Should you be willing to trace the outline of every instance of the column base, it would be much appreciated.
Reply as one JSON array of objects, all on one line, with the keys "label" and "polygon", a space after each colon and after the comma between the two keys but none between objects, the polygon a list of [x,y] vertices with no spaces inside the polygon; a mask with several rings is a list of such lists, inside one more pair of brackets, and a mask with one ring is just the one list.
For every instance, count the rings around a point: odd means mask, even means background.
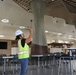
[{"label": "column base", "polygon": [[49,50],[47,46],[43,46],[35,44],[32,44],[31,47],[31,55],[42,55],[49,54]]}]

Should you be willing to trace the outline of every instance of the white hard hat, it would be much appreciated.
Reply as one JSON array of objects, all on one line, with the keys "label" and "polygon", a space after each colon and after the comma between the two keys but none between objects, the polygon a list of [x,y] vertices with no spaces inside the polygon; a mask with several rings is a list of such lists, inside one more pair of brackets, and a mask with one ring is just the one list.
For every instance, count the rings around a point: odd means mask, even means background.
[{"label": "white hard hat", "polygon": [[22,34],[24,33],[20,30],[17,30],[15,33],[16,37],[17,36],[21,34]]}]

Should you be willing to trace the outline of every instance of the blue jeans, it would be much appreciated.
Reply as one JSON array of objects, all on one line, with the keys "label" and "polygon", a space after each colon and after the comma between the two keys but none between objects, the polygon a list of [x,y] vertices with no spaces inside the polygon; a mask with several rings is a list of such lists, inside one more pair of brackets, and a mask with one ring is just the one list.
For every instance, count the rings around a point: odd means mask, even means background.
[{"label": "blue jeans", "polygon": [[28,65],[28,58],[24,58],[26,59],[20,59],[21,67],[21,71],[20,75],[25,75]]}]

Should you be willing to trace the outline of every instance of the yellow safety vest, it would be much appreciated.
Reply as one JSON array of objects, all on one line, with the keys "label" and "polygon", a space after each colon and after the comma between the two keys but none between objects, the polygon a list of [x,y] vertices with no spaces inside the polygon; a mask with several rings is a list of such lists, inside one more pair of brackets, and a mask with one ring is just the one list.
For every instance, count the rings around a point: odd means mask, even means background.
[{"label": "yellow safety vest", "polygon": [[18,58],[20,59],[29,58],[29,47],[26,42],[24,47],[22,47],[21,42],[21,40],[19,40],[18,43],[19,47]]}]

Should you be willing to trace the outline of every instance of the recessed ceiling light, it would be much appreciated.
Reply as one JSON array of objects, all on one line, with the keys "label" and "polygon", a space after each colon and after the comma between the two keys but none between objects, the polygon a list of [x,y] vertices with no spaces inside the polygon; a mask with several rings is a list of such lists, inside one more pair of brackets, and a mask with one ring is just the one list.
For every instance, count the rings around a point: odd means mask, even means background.
[{"label": "recessed ceiling light", "polygon": [[0,35],[0,37],[4,37],[4,35]]},{"label": "recessed ceiling light", "polygon": [[58,40],[58,43],[64,43],[64,41],[62,40]]},{"label": "recessed ceiling light", "polygon": [[21,26],[18,28],[23,29],[25,28],[25,26]]},{"label": "recessed ceiling light", "polygon": [[62,35],[62,33],[58,33],[58,35]]},{"label": "recessed ceiling light", "polygon": [[48,33],[47,29],[45,32],[46,33]]},{"label": "recessed ceiling light", "polygon": [[71,37],[67,39],[71,39],[76,40],[75,38]]},{"label": "recessed ceiling light", "polygon": [[69,43],[69,41],[64,41],[65,43]]},{"label": "recessed ceiling light", "polygon": [[7,19],[2,19],[1,21],[4,23],[8,23],[10,21]]},{"label": "recessed ceiling light", "polygon": [[75,42],[70,42],[73,43]]},{"label": "recessed ceiling light", "polygon": [[69,38],[73,37],[73,35],[68,35]]},{"label": "recessed ceiling light", "polygon": [[54,40],[52,40],[51,43],[56,41]]}]

